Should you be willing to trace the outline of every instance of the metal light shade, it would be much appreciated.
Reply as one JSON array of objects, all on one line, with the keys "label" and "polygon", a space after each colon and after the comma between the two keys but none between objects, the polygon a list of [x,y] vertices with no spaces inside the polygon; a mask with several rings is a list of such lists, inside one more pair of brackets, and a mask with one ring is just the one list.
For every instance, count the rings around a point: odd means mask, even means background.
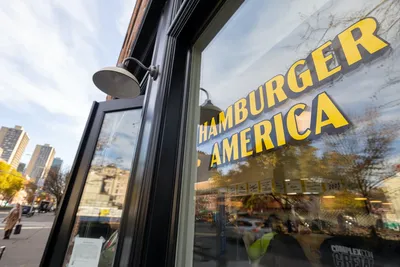
[{"label": "metal light shade", "polygon": [[119,98],[134,98],[140,95],[140,86],[138,81],[135,76],[125,69],[121,67],[106,67],[96,72],[93,76],[93,81],[96,86],[103,92],[111,96]]},{"label": "metal light shade", "polygon": [[219,124],[219,114],[222,110],[216,106],[212,104],[211,100],[206,100],[200,107],[200,124],[203,125],[207,121],[209,126],[213,117],[214,117],[216,125],[217,124]]}]

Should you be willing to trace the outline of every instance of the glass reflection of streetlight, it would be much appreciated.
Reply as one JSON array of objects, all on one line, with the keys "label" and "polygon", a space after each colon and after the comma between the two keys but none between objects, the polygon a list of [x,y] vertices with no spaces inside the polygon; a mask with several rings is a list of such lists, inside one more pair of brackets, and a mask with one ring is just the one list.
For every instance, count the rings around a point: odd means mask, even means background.
[{"label": "glass reflection of streetlight", "polygon": [[202,125],[207,121],[209,126],[213,117],[214,118],[216,124],[219,124],[219,114],[222,110],[213,104],[212,105],[208,91],[202,88],[199,89],[204,92],[205,92],[207,97],[205,101],[200,107],[200,120],[199,124]]},{"label": "glass reflection of streetlight", "polygon": [[382,201],[378,200],[371,200],[370,203],[382,203]]},{"label": "glass reflection of streetlight", "polygon": [[360,201],[364,201],[368,199],[367,198],[361,197],[358,197],[354,198],[354,200]]}]

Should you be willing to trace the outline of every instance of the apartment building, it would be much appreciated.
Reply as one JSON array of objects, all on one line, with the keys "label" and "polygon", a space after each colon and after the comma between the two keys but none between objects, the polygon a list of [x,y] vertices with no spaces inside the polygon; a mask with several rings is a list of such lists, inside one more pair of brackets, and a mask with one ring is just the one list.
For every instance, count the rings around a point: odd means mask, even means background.
[{"label": "apartment building", "polygon": [[26,170],[25,174],[36,181],[37,182],[41,179],[42,179],[48,176],[47,175],[53,162],[55,154],[56,153],[54,148],[48,144],[44,144],[46,145],[36,145],[34,152]]},{"label": "apartment building", "polygon": [[0,157],[6,162],[11,165],[15,169],[17,169],[21,159],[24,153],[29,141],[29,136],[24,130],[22,126],[16,126],[12,128],[2,126],[0,130],[0,148],[3,150]]}]

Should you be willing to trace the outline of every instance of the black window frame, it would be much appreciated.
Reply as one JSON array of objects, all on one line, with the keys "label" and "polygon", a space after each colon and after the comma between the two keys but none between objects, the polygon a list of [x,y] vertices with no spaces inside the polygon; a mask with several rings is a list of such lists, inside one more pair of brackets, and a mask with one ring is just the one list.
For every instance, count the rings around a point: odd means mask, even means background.
[{"label": "black window frame", "polygon": [[[183,164],[187,118],[190,71],[193,45],[197,39],[214,16],[227,0],[214,1],[202,0],[187,0],[182,3],[180,0],[173,0],[166,3],[162,10],[159,30],[157,38],[155,51],[159,50],[158,44],[163,44],[165,49],[162,54],[161,76],[156,88],[160,90],[153,96],[158,104],[153,111],[146,108],[145,112],[150,112],[158,115],[160,120],[152,121],[160,131],[155,134],[157,144],[147,148],[149,148],[144,166],[136,165],[138,169],[142,168],[148,170],[136,173],[136,179],[140,178],[146,185],[139,186],[135,189],[140,191],[142,205],[130,207],[130,215],[138,217],[135,223],[127,235],[131,237],[130,241],[118,244],[115,266],[175,266],[175,258],[177,242],[177,234],[179,219],[180,199]],[[156,2],[159,6],[159,1],[152,1],[149,8]],[[148,91],[147,97],[152,98],[152,93]],[[150,85],[148,89],[155,90]]]},{"label": "black window frame", "polygon": [[[41,266],[62,266],[67,251],[77,212],[88,174],[93,156],[95,152],[97,142],[101,129],[104,118],[107,113],[119,112],[127,110],[139,109],[143,109],[144,96],[140,96],[134,99],[120,99],[102,102],[93,102],[92,108],[80,143],[77,152],[73,165],[71,169],[70,178],[67,183],[64,195],[62,200],[45,248],[40,265]],[[128,184],[128,191],[131,186],[132,182],[131,179]]]},{"label": "black window frame", "polygon": [[[124,103],[141,100],[143,104],[142,124],[138,140],[138,144],[129,182],[121,224],[119,238],[113,266],[175,266],[175,258],[179,217],[181,186],[186,129],[192,48],[197,39],[214,16],[227,0],[184,0],[150,0],[136,39],[132,46],[130,55],[147,62],[153,49],[151,63],[160,66],[160,74],[156,82],[150,79],[146,84],[146,95],[133,99],[120,99],[99,103],[94,103],[73,165],[71,179],[67,185],[66,192],[51,232],[40,266],[62,266],[86,177],[94,151],[106,107],[111,111],[123,110]],[[127,68],[142,80],[146,81],[144,72],[132,63]]]}]

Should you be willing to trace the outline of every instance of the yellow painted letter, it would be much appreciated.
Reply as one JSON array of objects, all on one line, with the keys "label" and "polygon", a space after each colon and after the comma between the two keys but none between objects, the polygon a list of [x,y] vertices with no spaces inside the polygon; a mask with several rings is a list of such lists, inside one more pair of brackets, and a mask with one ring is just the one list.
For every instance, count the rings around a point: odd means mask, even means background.
[{"label": "yellow painted letter", "polygon": [[225,112],[220,112],[219,115],[219,133],[222,133],[229,129],[233,127],[233,115],[232,106],[229,106]]},{"label": "yellow painted letter", "polygon": [[[296,62],[290,67],[290,68],[287,74],[287,81],[289,89],[295,93],[299,93],[303,91],[308,87],[313,85],[313,83],[310,70],[308,69],[299,74],[297,79],[296,68],[296,67],[300,66],[304,66],[307,62],[304,60],[300,60]],[[299,85],[298,79],[299,79],[302,85]]]},{"label": "yellow painted letter", "polygon": [[210,125],[209,135],[208,139],[212,139],[211,138],[216,136],[218,135],[218,131],[216,125],[215,119],[216,118],[212,117]]},{"label": "yellow painted letter", "polygon": [[215,163],[218,167],[218,165],[221,165],[221,160],[219,147],[218,143],[215,143],[213,146],[212,153],[211,157],[210,168],[214,167]]},{"label": "yellow painted letter", "polygon": [[[256,153],[260,153],[263,152],[263,148],[265,145],[266,150],[273,149],[274,145],[272,140],[270,136],[272,129],[272,125],[270,121],[269,120],[265,120],[258,123],[253,126],[254,127],[255,149]],[[262,128],[263,130],[260,129]]]},{"label": "yellow painted letter", "polygon": [[327,65],[328,61],[332,60],[333,56],[332,54],[324,55],[325,50],[329,47],[332,48],[331,45],[332,43],[330,40],[315,50],[311,53],[312,57],[315,67],[317,75],[319,81],[322,81],[327,78],[333,75],[341,70],[341,66],[336,67],[331,70],[330,71]]},{"label": "yellow painted letter", "polygon": [[[239,159],[239,155],[238,138],[238,134],[236,133],[231,137],[231,141],[229,144],[229,139],[227,138],[223,139],[222,143],[223,163],[226,163],[231,161],[232,159],[235,160]],[[233,157],[232,155],[233,153]]]},{"label": "yellow painted letter", "polygon": [[253,151],[252,150],[248,151],[247,146],[248,142],[249,144],[251,140],[252,139],[248,138],[247,133],[249,133],[251,130],[251,128],[245,128],[247,129],[243,129],[240,133],[240,138],[241,154],[241,158],[244,158],[252,155],[253,153]]},{"label": "yellow painted letter", "polygon": [[[376,35],[377,25],[378,27],[376,20],[372,18],[366,18],[356,23],[338,35],[338,38],[343,49],[343,51],[349,66],[362,60],[362,56],[359,50],[360,45],[367,51],[372,54],[388,46],[389,44]],[[353,31],[357,29],[361,35],[356,41],[354,38]]]},{"label": "yellow painted letter", "polygon": [[235,125],[238,125],[246,120],[248,116],[248,111],[246,107],[247,103],[247,102],[245,98],[242,98],[240,99],[234,103],[235,119]]},{"label": "yellow painted letter", "polygon": [[199,128],[199,144],[200,144],[207,140],[208,134],[207,136],[207,132],[208,126],[207,128],[208,122],[205,122],[204,125],[200,125]]},{"label": "yellow painted letter", "polygon": [[272,108],[276,105],[275,100],[275,95],[279,103],[287,99],[287,95],[285,93],[283,89],[284,81],[284,76],[282,75],[277,75],[265,83],[266,90],[267,104],[268,108]]},{"label": "yellow painted letter", "polygon": [[274,121],[274,127],[276,135],[277,143],[277,148],[286,144],[286,139],[283,124],[283,118],[281,113],[277,113],[279,114],[274,115],[273,119]]},{"label": "yellow painted letter", "polygon": [[263,112],[265,106],[264,91],[263,86],[261,86],[258,88],[259,96],[260,107],[258,110],[257,108],[256,93],[257,92],[253,91],[249,93],[249,100],[250,112],[252,116],[256,116]]},{"label": "yellow painted letter", "polygon": [[[313,105],[316,105],[316,114],[311,117],[315,117],[315,128],[314,132],[316,136],[322,133],[322,128],[331,125],[336,129],[346,126],[350,124],[349,122],[336,106],[325,92],[320,94],[313,100]],[[324,121],[324,114],[326,119]]]},{"label": "yellow painted letter", "polygon": [[303,140],[307,138],[310,134],[311,130],[307,128],[302,134],[299,133],[298,124],[296,117],[296,111],[300,109],[303,113],[306,106],[306,105],[302,103],[300,103],[291,107],[287,114],[286,120],[288,132],[291,137],[295,140]]}]

